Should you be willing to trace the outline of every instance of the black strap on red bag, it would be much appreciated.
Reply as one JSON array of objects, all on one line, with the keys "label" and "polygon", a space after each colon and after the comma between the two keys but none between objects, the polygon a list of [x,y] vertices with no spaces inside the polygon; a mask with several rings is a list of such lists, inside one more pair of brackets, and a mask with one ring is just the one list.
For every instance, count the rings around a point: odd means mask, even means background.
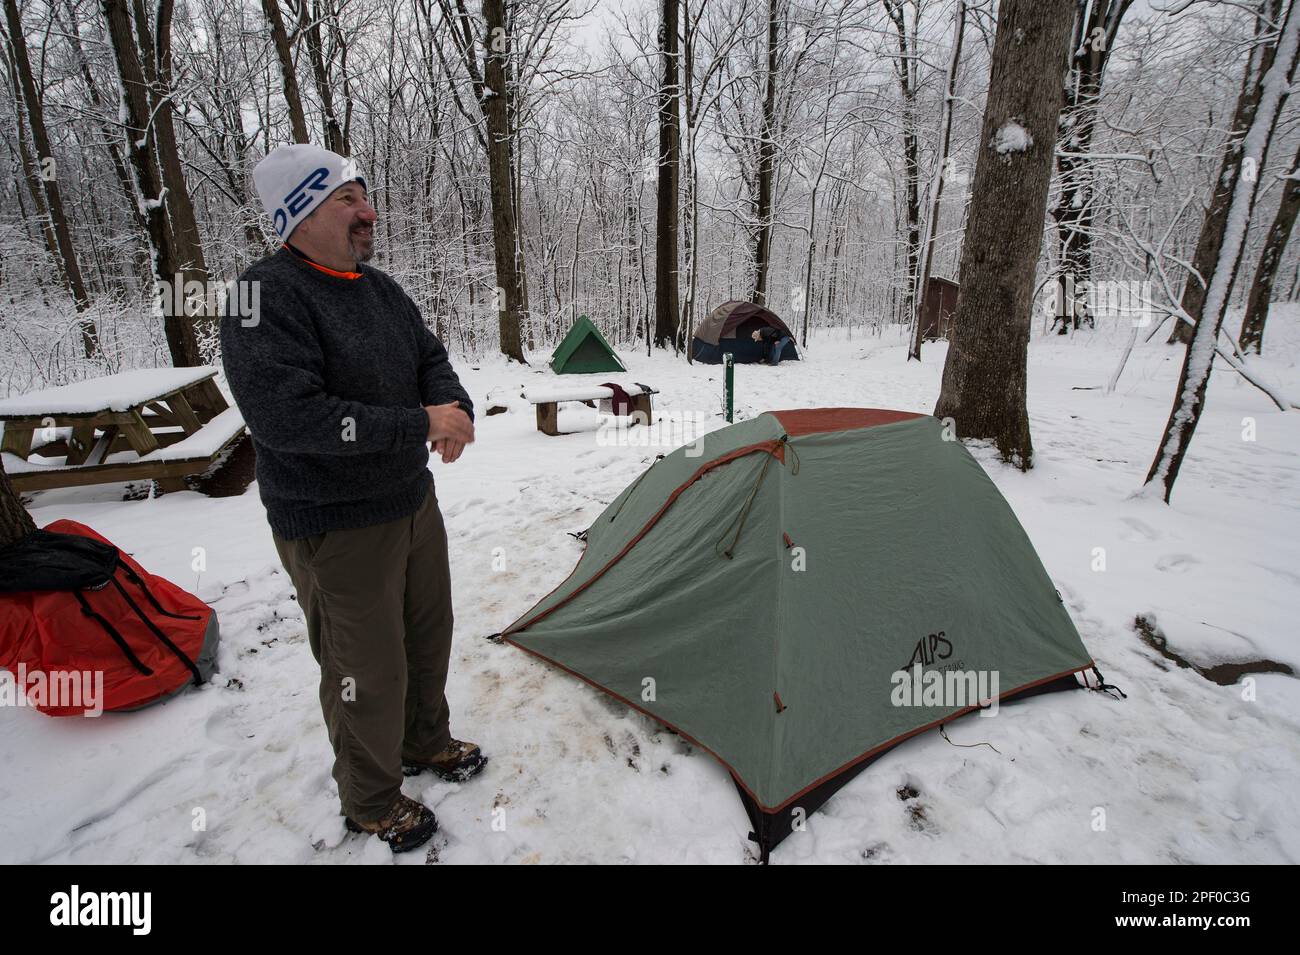
[{"label": "black strap on red bag", "polygon": [[93,608],[85,595],[86,591],[102,591],[111,584],[150,631],[192,674],[195,685],[202,685],[203,678],[195,662],[163,632],[130,595],[117,577],[118,570],[142,593],[157,614],[174,619],[197,620],[201,617],[172,613],[164,609],[138,573],[124,561],[115,546],[93,538],[38,529],[0,552],[0,593],[43,591],[66,591],[74,594],[85,616],[97,621],[132,665],[145,676],[155,672],[142,662],[112,623]]}]

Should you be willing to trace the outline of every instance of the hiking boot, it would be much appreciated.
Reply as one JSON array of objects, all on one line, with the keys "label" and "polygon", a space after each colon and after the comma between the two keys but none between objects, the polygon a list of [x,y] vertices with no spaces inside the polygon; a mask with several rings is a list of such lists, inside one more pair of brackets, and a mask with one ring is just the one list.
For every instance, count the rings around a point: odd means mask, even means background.
[{"label": "hiking boot", "polygon": [[357,822],[347,816],[344,824],[352,832],[374,834],[389,845],[394,853],[409,851],[423,845],[438,831],[438,824],[433,811],[419,802],[400,793],[393,807],[382,819],[374,822]]},{"label": "hiking boot", "polygon": [[445,781],[460,782],[467,780],[482,770],[488,761],[487,757],[483,755],[478,745],[453,739],[443,751],[428,760],[403,759],[403,773],[408,776],[414,776],[429,768]]}]

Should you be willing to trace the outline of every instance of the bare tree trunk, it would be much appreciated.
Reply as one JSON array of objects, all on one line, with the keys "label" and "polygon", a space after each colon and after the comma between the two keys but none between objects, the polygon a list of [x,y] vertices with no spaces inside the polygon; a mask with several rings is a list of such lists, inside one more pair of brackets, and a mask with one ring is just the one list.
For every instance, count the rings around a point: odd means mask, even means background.
[{"label": "bare tree trunk", "polygon": [[803,291],[803,306],[800,324],[799,343],[801,347],[806,348],[811,314],[813,307],[813,270],[816,242],[818,192],[826,164],[826,154],[823,154],[822,161],[817,175],[811,184],[807,222],[807,240],[805,252],[805,271]]},{"label": "bare tree trunk", "polygon": [[151,45],[142,0],[133,0],[140,44],[145,56],[146,75],[149,79],[150,103],[153,116],[153,140],[159,163],[177,259],[185,282],[207,283],[208,275],[199,230],[181,162],[173,125],[173,92],[171,79],[171,28],[173,0],[157,0],[156,41]]},{"label": "bare tree trunk", "polygon": [[758,161],[756,206],[755,210],[756,234],[754,257],[754,285],[750,300],[755,304],[765,305],[767,301],[767,281],[771,251],[773,204],[772,196],[776,154],[776,105],[779,46],[779,24],[776,7],[779,0],[768,0],[767,64]]},{"label": "bare tree trunk", "polygon": [[1092,237],[1095,208],[1093,198],[1093,175],[1090,154],[1105,69],[1120,23],[1132,0],[1075,0],[1075,20],[1064,104],[1060,119],[1061,147],[1057,154],[1057,172],[1061,183],[1058,203],[1052,212],[1057,227],[1060,268],[1057,301],[1067,310],[1057,317],[1060,322],[1059,335],[1070,331],[1067,316],[1074,315],[1073,324],[1077,329],[1083,294],[1092,272]]},{"label": "bare tree trunk", "polygon": [[[641,221],[639,197],[635,174],[630,168],[623,183],[624,197],[622,241],[627,251],[626,265],[628,276],[618,284],[621,290],[620,313],[622,317],[622,337],[629,345],[633,342],[639,318],[636,313],[636,298],[633,278],[639,269],[640,239],[639,235]],[[625,111],[625,129],[631,142],[634,135],[632,102],[629,98]],[[620,272],[623,263],[620,258]]]},{"label": "bare tree trunk", "polygon": [[313,4],[305,0],[299,0],[299,31],[305,35],[314,80],[322,108],[323,129],[326,148],[341,155],[347,155],[347,148],[342,129],[336,114],[330,82],[324,58],[320,26],[323,13],[319,2]]},{"label": "bare tree trunk", "polygon": [[[213,94],[214,119],[210,120],[221,132],[220,142],[229,144],[229,152],[224,148],[218,151],[208,150],[218,164],[228,184],[230,197],[240,211],[258,207],[257,199],[250,195],[248,169],[252,164],[250,160],[251,139],[244,127],[242,99],[233,82],[224,80],[223,58],[218,53],[213,63],[219,81]],[[242,224],[246,248],[234,252],[236,272],[241,271],[249,258],[256,259],[275,249],[274,245],[269,247],[254,217],[244,214]],[[214,25],[215,48],[223,51],[226,47],[219,22]]]},{"label": "bare tree trunk", "polygon": [[932,270],[934,245],[939,223],[940,204],[947,171],[947,165],[950,146],[954,99],[963,41],[966,13],[965,0],[958,0],[955,21],[953,48],[946,77],[944,101],[941,112],[939,148],[935,161],[935,173],[929,199],[929,206],[920,250],[921,260],[918,270],[918,283],[916,287],[913,337],[907,359],[920,361],[924,329],[922,321],[925,299]]},{"label": "bare tree trunk", "polygon": [[500,299],[497,303],[502,353],[524,364],[521,335],[522,321],[522,292],[516,256],[518,243],[514,210],[506,72],[506,62],[510,54],[510,39],[506,30],[504,0],[483,0],[483,13],[485,22],[482,108],[487,122],[487,142],[496,270]]},{"label": "bare tree trunk", "polygon": [[[107,150],[123,195],[141,234],[146,233],[147,225],[141,216],[131,177],[117,141],[118,132],[112,125],[105,123],[102,129]],[[64,0],[67,12],[68,25],[64,29],[75,54],[82,77],[92,105],[97,114],[105,113],[104,104],[80,38],[78,19],[71,0]]]},{"label": "bare tree trunk", "polygon": [[[902,111],[902,134],[905,196],[903,212],[906,231],[905,244],[905,288],[901,311],[904,318],[919,327],[919,313],[924,294],[923,288],[918,294],[918,280],[920,268],[921,220],[919,190],[919,145],[917,132],[916,95],[917,80],[915,60],[914,41],[909,34],[902,0],[883,0],[884,7],[894,27],[899,42],[895,71],[901,93]],[[919,361],[919,346],[915,354]]]},{"label": "bare tree trunk", "polygon": [[987,102],[979,145],[969,220],[964,238],[956,319],[934,416],[953,419],[958,437],[994,440],[1004,460],[1026,469],[1032,466],[1032,447],[1026,405],[1026,368],[1035,272],[1040,249],[1063,90],[1060,79],[1067,55],[1073,9],[1072,0],[1003,0],[999,8]]},{"label": "bare tree trunk", "polygon": [[[162,178],[154,153],[147,144],[152,115],[150,100],[127,0],[101,0],[116,63],[123,100],[124,131],[128,152],[135,175],[136,203],[147,225],[153,274],[156,281],[172,284],[181,264],[164,203]],[[164,318],[164,328],[173,364],[177,367],[189,367],[202,364],[191,318],[183,313],[178,315],[167,309]]]},{"label": "bare tree trunk", "polygon": [[1239,347],[1243,353],[1253,351],[1257,354],[1262,354],[1262,339],[1278,267],[1287,245],[1300,208],[1300,154],[1298,151],[1291,170],[1283,185],[1284,192],[1272,225],[1267,235],[1250,291],[1239,339]]},{"label": "bare tree trunk", "polygon": [[[61,265],[57,241],[47,209],[43,189],[40,183],[40,171],[32,154],[25,131],[25,125],[20,120],[15,137],[28,191],[35,208],[35,213],[46,248],[56,265]],[[24,113],[20,84],[12,56],[5,55],[5,60],[11,86],[15,93],[14,108],[16,116],[20,118]],[[28,222],[27,211],[19,191],[19,198],[24,225]]]},{"label": "bare tree trunk", "polygon": [[[519,94],[512,92],[507,103],[507,127],[510,131],[507,156],[512,178],[511,194],[512,214],[515,225],[515,269],[519,285],[520,314],[525,320],[521,328],[521,338],[526,337],[527,345],[530,350],[535,348],[535,324],[532,319],[527,277],[526,240],[522,193],[522,122],[523,104],[519,102]],[[504,75],[504,86],[508,91],[516,89],[511,81],[511,65],[508,59],[503,65]]]},{"label": "bare tree trunk", "polygon": [[[1256,114],[1263,93],[1256,79],[1268,72],[1274,60],[1277,47],[1277,37],[1273,30],[1281,15],[1283,0],[1259,0],[1255,33],[1255,44],[1252,48],[1219,172],[1215,180],[1209,207],[1202,226],[1192,264],[1195,273],[1187,276],[1180,303],[1181,313],[1194,317],[1202,314],[1211,273],[1218,263],[1233,193],[1231,183],[1235,182],[1240,170],[1244,137]],[[1194,332],[1192,326],[1177,317],[1167,343],[1191,344]],[[1253,158],[1258,164],[1256,173],[1262,172],[1265,153]]]},{"label": "bare tree trunk", "polygon": [[353,101],[350,76],[347,67],[347,61],[349,50],[349,41],[340,24],[338,9],[331,9],[329,16],[334,41],[339,57],[339,71],[341,78],[344,107],[344,113],[340,135],[341,147],[340,153],[345,156],[351,155],[350,131],[353,112]]},{"label": "bare tree trunk", "polygon": [[678,200],[677,230],[683,245],[680,257],[685,276],[678,286],[684,294],[676,330],[689,364],[693,361],[691,350],[696,313],[701,255],[698,143],[701,118],[722,94],[720,88],[710,97],[710,80],[723,71],[731,49],[743,35],[738,32],[719,46],[712,46],[710,56],[702,61],[703,70],[697,72],[695,54],[708,9],[708,0],[704,0],[692,11],[690,0],[681,0],[683,42],[680,70],[682,81],[679,99],[682,105],[681,120],[677,153],[679,158],[678,181],[684,189]]},{"label": "bare tree trunk", "polygon": [[[827,256],[830,261],[830,275],[827,288],[826,303],[826,312],[828,320],[832,324],[838,307],[837,294],[840,289],[840,278],[846,233],[847,201],[845,186],[837,181],[833,188],[831,217],[833,238],[828,235],[826,244]],[[800,343],[806,345],[806,340]]]},{"label": "bare tree trunk", "polygon": [[[90,306],[58,183],[57,170],[44,120],[43,105],[37,92],[16,0],[4,0],[5,12],[13,66],[21,93],[36,155],[36,162],[40,167],[38,179],[44,194],[45,207],[56,242],[57,255],[65,285],[78,313],[84,313]],[[80,324],[83,350],[86,357],[91,357],[98,351],[98,336],[92,320],[83,318]]]},{"label": "bare tree trunk", "polygon": [[[1241,166],[1249,161],[1262,168],[1262,158],[1275,129],[1300,53],[1300,3],[1291,3],[1265,70],[1256,70],[1257,60],[1252,56],[1237,119],[1243,106],[1250,111],[1251,122],[1245,126],[1242,139],[1231,138],[1225,148],[1223,166],[1229,176],[1225,184],[1231,197],[1219,221],[1214,206],[1207,210],[1202,229],[1219,229],[1216,259],[1208,264],[1209,279],[1200,311],[1178,316],[1194,324],[1193,337],[1186,350],[1174,403],[1160,444],[1144,485],[1158,490],[1167,504],[1203,408],[1218,338],[1240,259],[1258,187],[1258,175],[1242,175]],[[1236,120],[1233,129],[1244,128]]]},{"label": "bare tree trunk", "polygon": [[[15,195],[19,208],[20,221],[22,222],[24,233],[28,240],[35,244],[38,238],[32,234],[30,226],[30,219],[23,196],[23,189],[16,183],[14,183]],[[50,303],[49,293],[45,282],[40,273],[36,272],[34,279],[41,294],[41,303],[47,307]],[[23,157],[26,164],[30,165],[30,157],[20,136],[19,141],[23,149]],[[53,240],[47,227],[46,232],[47,247],[52,247]],[[9,296],[11,303],[15,300],[11,291]],[[34,189],[29,178],[28,186]],[[43,218],[44,222],[48,225],[48,220]],[[34,195],[39,197],[39,190]]]},{"label": "bare tree trunk", "polygon": [[278,0],[262,0],[262,8],[270,27],[273,44],[275,48],[283,82],[283,91],[288,109],[294,143],[310,143],[309,134],[293,63],[292,54]]},{"label": "bare tree trunk", "polygon": [[0,459],[0,550],[22,540],[37,529],[31,516],[24,507],[13,488]]},{"label": "bare tree trunk", "polygon": [[[434,189],[437,160],[437,148],[440,136],[439,103],[435,100],[430,106],[429,153],[422,182],[425,229],[430,236],[436,234]],[[431,247],[427,254],[427,266],[435,295],[435,336],[445,343],[447,336],[447,317],[443,291],[446,280],[441,266]],[[433,88],[434,73],[430,65],[429,80]]]},{"label": "bare tree trunk", "polygon": [[680,304],[680,314],[677,320],[677,334],[688,364],[693,364],[692,352],[695,298],[698,281],[698,177],[696,162],[694,81],[694,48],[696,25],[692,23],[689,0],[681,0],[681,7],[685,20],[680,73],[683,80],[681,94],[685,117],[685,149],[681,148],[681,132],[679,128],[678,165],[679,186],[684,169],[686,192],[684,204],[680,192],[676,205],[679,212],[678,225],[683,244],[680,257],[685,269],[685,295]]},{"label": "bare tree trunk", "polygon": [[663,0],[659,37],[663,68],[663,80],[659,93],[659,148],[656,235],[654,345],[661,347],[671,344],[675,351],[681,346],[678,268],[680,143],[680,91],[678,54],[679,0]]}]

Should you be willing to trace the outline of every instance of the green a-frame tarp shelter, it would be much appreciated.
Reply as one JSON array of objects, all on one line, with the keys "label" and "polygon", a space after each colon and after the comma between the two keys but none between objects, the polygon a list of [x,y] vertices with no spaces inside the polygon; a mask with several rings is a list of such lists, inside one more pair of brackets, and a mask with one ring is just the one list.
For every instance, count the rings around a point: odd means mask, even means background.
[{"label": "green a-frame tarp shelter", "polygon": [[[932,416],[879,409],[831,408],[769,412],[710,433],[655,462],[611,502],[586,532],[586,550],[568,578],[500,634],[502,640],[560,667],[693,741],[728,768],[745,808],[762,858],[867,765],[907,739],[988,703],[1082,686],[1105,687],[1061,598],[1008,503],[969,451]],[[998,674],[996,691],[961,705],[949,699],[899,702],[894,674],[914,668],[927,679],[963,673]]]},{"label": "green a-frame tarp shelter", "polygon": [[586,315],[580,315],[553,355],[549,365],[556,374],[573,374],[626,371],[626,367],[599,331]]}]

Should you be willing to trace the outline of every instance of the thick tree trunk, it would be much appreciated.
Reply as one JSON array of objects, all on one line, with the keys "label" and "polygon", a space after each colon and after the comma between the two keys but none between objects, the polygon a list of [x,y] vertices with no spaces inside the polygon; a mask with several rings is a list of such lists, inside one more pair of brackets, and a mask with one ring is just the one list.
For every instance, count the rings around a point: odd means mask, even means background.
[{"label": "thick tree trunk", "polygon": [[663,69],[663,80],[659,93],[659,151],[657,196],[655,284],[655,320],[654,343],[660,347],[672,346],[675,350],[681,346],[679,284],[680,91],[678,55],[679,0],[663,0],[659,39]]},{"label": "thick tree trunk", "polygon": [[[1263,92],[1257,80],[1269,71],[1276,54],[1277,38],[1272,29],[1281,16],[1283,0],[1259,0],[1254,46],[1251,51],[1235,111],[1232,130],[1229,134],[1192,263],[1195,273],[1187,276],[1180,303],[1181,312],[1194,318],[1202,313],[1212,272],[1219,261],[1235,182],[1240,172],[1244,138],[1256,115]],[[1191,344],[1194,329],[1186,321],[1176,318],[1167,343]],[[1262,154],[1252,158],[1257,163],[1256,178],[1262,171],[1267,152],[1267,146]]]},{"label": "thick tree trunk", "polygon": [[270,28],[272,38],[280,68],[283,82],[283,91],[288,110],[294,143],[309,144],[310,139],[295,71],[289,42],[278,0],[262,0],[262,7]]},{"label": "thick tree trunk", "polygon": [[511,198],[513,220],[515,224],[515,270],[518,277],[521,323],[521,338],[526,338],[527,346],[530,350],[535,349],[534,329],[527,276],[526,237],[522,195],[522,141],[520,125],[523,110],[512,82],[509,59],[503,65],[505,89],[512,91],[507,102],[507,127],[510,131],[507,159],[512,178]]},{"label": "thick tree trunk", "polygon": [[[153,151],[149,149],[147,141],[152,115],[152,108],[127,0],[101,0],[111,44],[113,48],[123,100],[124,132],[128,153],[135,176],[135,200],[140,215],[147,224],[152,272],[156,281],[172,284],[181,264],[162,196],[163,189],[162,178]],[[191,318],[167,309],[164,316],[164,328],[173,364],[177,367],[188,367],[202,364]]]},{"label": "thick tree trunk", "polygon": [[200,234],[184,173],[174,131],[173,114],[174,108],[171,69],[171,30],[173,0],[157,0],[156,40],[151,44],[147,28],[148,23],[142,0],[133,0],[141,48],[145,56],[146,74],[149,79],[150,104],[153,115],[153,141],[162,177],[176,256],[184,281],[206,283],[208,276]]},{"label": "thick tree trunk", "polygon": [[754,286],[750,300],[757,305],[767,305],[767,283],[771,251],[773,203],[772,197],[776,155],[776,93],[779,47],[779,22],[776,7],[778,0],[768,0],[767,63],[757,175],[757,190],[755,207],[756,233],[754,256]]},{"label": "thick tree trunk", "polygon": [[1277,271],[1300,209],[1300,152],[1297,152],[1291,171],[1283,186],[1284,192],[1272,225],[1267,235],[1250,291],[1239,340],[1239,347],[1244,352],[1262,353],[1262,340]]},{"label": "thick tree trunk", "polygon": [[[89,302],[61,196],[56,166],[44,120],[43,106],[37,91],[16,0],[4,0],[7,27],[10,40],[12,61],[36,153],[35,161],[39,167],[38,181],[43,194],[45,208],[55,240],[57,257],[66,288],[79,315],[88,309]],[[91,357],[98,351],[98,337],[93,322],[84,317],[80,324],[83,351],[86,357]]]},{"label": "thick tree trunk", "polygon": [[23,506],[12,486],[0,459],[0,550],[23,539],[37,529],[33,519]]},{"label": "thick tree trunk", "polygon": [[506,62],[510,54],[510,42],[506,30],[504,0],[484,0],[484,87],[482,107],[487,123],[487,151],[492,209],[493,234],[498,293],[497,305],[502,353],[519,362],[525,362],[522,347],[522,293],[516,257],[517,245],[517,225],[514,212],[506,74]]},{"label": "thick tree trunk", "polygon": [[964,236],[957,310],[935,416],[953,419],[958,437],[994,440],[1004,460],[1027,470],[1032,464],[1032,447],[1026,405],[1026,366],[1035,272],[1040,249],[1063,88],[1060,80],[1067,55],[1073,11],[1072,0],[1003,0],[999,9],[988,96],[980,140],[968,225]]},{"label": "thick tree trunk", "polygon": [[[1231,138],[1225,148],[1223,167],[1227,171],[1229,200],[1220,220],[1213,220],[1215,208],[1208,209],[1202,229],[1219,228],[1217,258],[1208,264],[1208,280],[1200,311],[1187,315],[1193,324],[1192,340],[1187,347],[1173,406],[1160,444],[1144,484],[1167,503],[1203,409],[1220,330],[1246,238],[1250,217],[1258,189],[1259,175],[1241,175],[1241,166],[1248,162],[1261,169],[1268,142],[1273,135],[1300,55],[1300,3],[1292,3],[1278,33],[1267,71],[1256,72],[1254,57],[1248,66],[1245,94],[1239,104],[1246,103],[1252,117],[1240,139]],[[1243,128],[1237,121],[1233,129]]]}]

